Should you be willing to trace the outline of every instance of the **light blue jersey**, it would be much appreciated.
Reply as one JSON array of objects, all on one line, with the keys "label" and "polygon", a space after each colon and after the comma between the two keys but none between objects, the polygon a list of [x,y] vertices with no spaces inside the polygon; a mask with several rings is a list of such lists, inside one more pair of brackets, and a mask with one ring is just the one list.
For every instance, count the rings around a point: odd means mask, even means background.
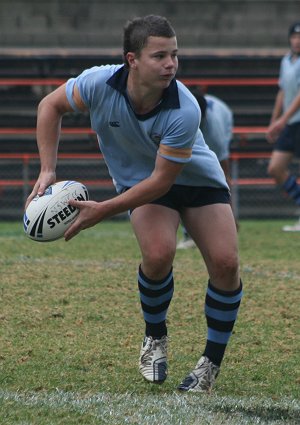
[{"label": "light blue jersey", "polygon": [[[284,91],[283,110],[286,111],[291,104],[295,98],[300,92],[300,57],[293,61],[290,53],[287,53],[282,59],[280,68],[279,83],[280,88]],[[300,108],[290,119],[287,124],[292,124],[300,121]]]},{"label": "light blue jersey", "polygon": [[104,157],[111,176],[119,193],[125,188],[131,187],[150,176],[154,169],[157,154],[169,160],[186,164],[181,174],[177,176],[175,183],[181,185],[223,188],[228,188],[223,171],[216,156],[207,146],[199,128],[201,113],[197,101],[185,86],[174,79],[164,92],[162,100],[153,111],[144,115],[139,115],[134,112],[127,97],[126,88],[128,73],[127,69],[122,65],[106,65],[86,70],[76,78],[72,78],[67,81],[66,92],[69,102],[73,109],[77,110],[72,95],[75,82],[78,88],[81,98],[89,110],[93,130],[97,133],[100,149]]},{"label": "light blue jersey", "polygon": [[233,117],[231,109],[221,100],[211,95],[205,95],[204,97],[207,105],[205,115],[201,123],[201,128],[205,141],[210,149],[214,151],[219,161],[227,159],[230,153],[230,144],[232,139]]}]

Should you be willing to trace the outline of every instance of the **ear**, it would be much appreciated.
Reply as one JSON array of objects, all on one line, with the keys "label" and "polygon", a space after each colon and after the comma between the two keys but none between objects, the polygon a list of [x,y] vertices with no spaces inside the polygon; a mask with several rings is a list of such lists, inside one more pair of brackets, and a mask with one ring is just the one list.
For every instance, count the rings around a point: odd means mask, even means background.
[{"label": "ear", "polygon": [[126,58],[128,62],[129,67],[133,69],[136,69],[136,57],[134,53],[133,52],[129,52],[126,54]]}]

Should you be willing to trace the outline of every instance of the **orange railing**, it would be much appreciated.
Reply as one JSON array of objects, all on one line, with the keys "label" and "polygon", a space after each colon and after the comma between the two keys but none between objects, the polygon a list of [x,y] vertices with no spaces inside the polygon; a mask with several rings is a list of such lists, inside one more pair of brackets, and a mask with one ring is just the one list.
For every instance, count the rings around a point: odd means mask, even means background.
[{"label": "orange railing", "polygon": [[[215,86],[276,86],[278,83],[278,79],[270,77],[256,77],[246,78],[242,77],[224,78],[220,77],[208,78],[179,78],[180,81],[186,85],[189,86],[195,85],[208,87]],[[0,78],[0,86],[58,86],[66,82],[66,79],[58,78]]]},{"label": "orange railing", "polygon": [[[235,126],[233,129],[233,134],[243,136],[243,135],[258,134],[264,135],[266,133],[267,127],[259,126]],[[30,134],[34,135],[36,131],[36,128],[22,127],[0,127],[0,135],[4,135],[23,134],[23,135]],[[68,128],[66,127],[61,129],[62,134],[95,134],[91,128],[85,127],[72,127]]]},{"label": "orange railing", "polygon": [[[23,127],[0,127],[0,135],[33,135],[37,132],[35,128]],[[76,135],[85,134],[95,134],[93,130],[91,128],[85,127],[80,127],[66,128],[66,127],[61,129],[61,133],[64,134],[78,134]]]},{"label": "orange railing", "polygon": [[[27,176],[29,175],[29,167],[31,163],[35,161],[39,161],[39,157],[38,153],[0,153],[0,160],[17,160],[21,162],[23,170],[22,173],[23,179],[0,179],[0,187],[11,186],[27,186],[28,190],[35,184],[35,180],[29,180]],[[100,153],[93,153],[89,154],[81,153],[76,154],[76,153],[62,153],[58,155],[58,160],[68,159],[73,160],[103,160],[103,155]],[[108,177],[104,179],[85,180],[81,182],[92,186],[100,186],[113,187],[112,180]]]},{"label": "orange railing", "polygon": [[[29,176],[28,168],[32,162],[39,160],[39,155],[36,153],[0,153],[0,160],[19,160],[22,164],[23,169],[22,176]],[[237,186],[242,185],[273,185],[275,180],[268,178],[239,178],[234,171],[232,178],[232,184]],[[93,153],[89,154],[83,153],[62,153],[58,155],[58,160],[68,159],[71,160],[103,160],[103,155],[100,153]],[[238,162],[242,159],[258,159],[262,158],[266,159],[270,158],[270,152],[235,153],[230,154],[231,164]],[[22,178],[23,179],[0,179],[0,187],[7,186],[22,186],[27,185],[31,188],[36,181]],[[104,179],[86,180],[82,182],[88,185],[109,186],[113,186],[111,179],[108,177]]]},{"label": "orange railing", "polygon": [[[188,86],[194,85],[198,85],[205,88],[215,86],[275,86],[278,82],[278,78],[181,78],[180,80]],[[17,154],[0,154],[0,160],[9,159],[14,159],[22,161],[23,167],[23,179],[4,179],[0,180],[0,188],[8,186],[25,186],[25,193],[29,192],[30,188],[34,183],[26,177],[28,174],[28,168],[31,161],[38,159],[38,155],[29,153]],[[64,83],[67,79],[55,78],[0,78],[0,86],[58,86]],[[259,134],[264,135],[266,131],[266,127],[235,126],[233,130],[234,135],[242,137],[246,137],[252,134]],[[259,179],[255,178],[251,179],[242,179],[237,176],[233,178],[233,186],[246,185],[251,185],[274,184],[273,179]],[[2,127],[0,130],[0,135],[35,134],[36,129],[27,127]],[[231,157],[233,165],[246,156],[249,158],[268,158],[271,154],[267,152],[265,153],[251,153],[247,154],[239,153],[232,153]],[[100,153],[98,154],[60,154],[58,159],[104,159]],[[62,128],[62,134],[94,134],[92,129],[85,127]],[[92,185],[113,186],[111,180],[109,179],[89,180],[84,183]]]}]

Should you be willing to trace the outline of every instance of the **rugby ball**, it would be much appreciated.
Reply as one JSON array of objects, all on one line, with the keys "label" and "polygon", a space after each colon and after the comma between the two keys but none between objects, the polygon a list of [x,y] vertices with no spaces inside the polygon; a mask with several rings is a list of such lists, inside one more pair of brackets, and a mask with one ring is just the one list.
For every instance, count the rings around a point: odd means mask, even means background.
[{"label": "rugby ball", "polygon": [[69,201],[73,199],[81,201],[86,201],[89,197],[87,189],[82,183],[75,181],[60,181],[48,187],[42,196],[37,196],[32,199],[25,212],[23,218],[23,222],[25,234],[32,240],[43,242],[50,242],[62,238],[65,232],[71,225],[74,221],[79,213],[79,209],[69,205]]}]

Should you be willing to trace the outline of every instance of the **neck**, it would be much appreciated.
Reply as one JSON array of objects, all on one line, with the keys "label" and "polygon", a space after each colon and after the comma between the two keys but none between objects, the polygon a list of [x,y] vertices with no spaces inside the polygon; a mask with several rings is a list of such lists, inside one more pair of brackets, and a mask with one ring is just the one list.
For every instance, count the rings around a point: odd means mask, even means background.
[{"label": "neck", "polygon": [[149,112],[155,108],[160,102],[162,98],[162,90],[151,89],[146,86],[140,84],[132,79],[129,74],[127,84],[127,94],[129,98],[131,104],[135,112],[139,114],[145,114]]}]

